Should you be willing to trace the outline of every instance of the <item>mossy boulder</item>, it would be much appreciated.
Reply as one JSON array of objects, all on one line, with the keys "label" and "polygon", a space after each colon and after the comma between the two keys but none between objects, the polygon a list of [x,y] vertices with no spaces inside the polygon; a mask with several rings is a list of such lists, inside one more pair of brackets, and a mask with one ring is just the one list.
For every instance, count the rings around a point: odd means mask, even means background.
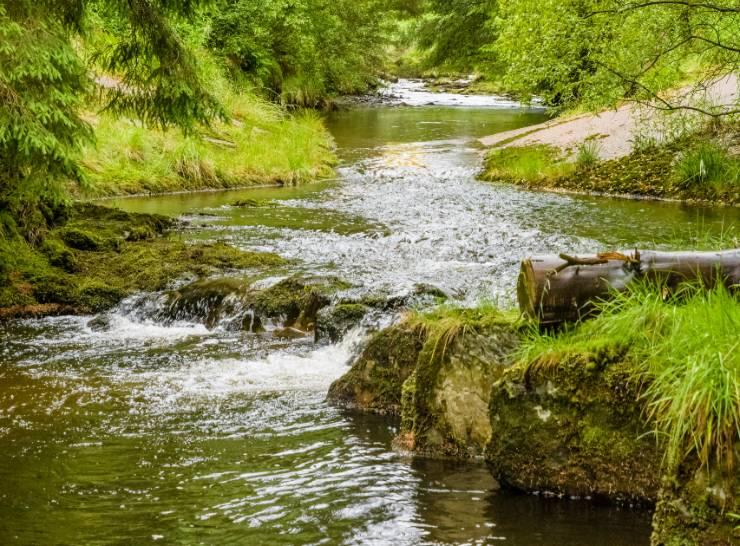
[{"label": "mossy boulder", "polygon": [[121,243],[116,243],[117,239],[104,239],[90,231],[74,227],[67,227],[60,231],[59,235],[66,245],[73,249],[87,251],[114,250]]},{"label": "mossy boulder", "polygon": [[[664,477],[653,519],[653,533],[651,539],[652,546],[729,546],[740,543],[740,468],[730,471],[698,465],[697,460],[691,460],[684,463],[675,475]],[[740,452],[740,442],[736,446],[736,452]]]},{"label": "mossy boulder", "polygon": [[237,314],[246,315],[249,309],[250,283],[248,279],[238,278],[216,278],[201,280],[189,284],[167,294],[168,302],[160,317],[167,321],[179,321],[186,320],[203,322],[207,327],[211,328],[227,318],[234,318]]},{"label": "mossy boulder", "polygon": [[385,414],[398,415],[401,409],[402,386],[415,369],[418,357],[424,344],[424,336],[418,329],[404,324],[400,324],[382,330],[373,335],[362,352],[352,365],[351,370],[332,384],[329,390],[328,401],[355,409]]},{"label": "mossy boulder", "polygon": [[475,320],[445,348],[446,340],[430,337],[419,356],[415,374],[403,385],[402,422],[402,436],[405,447],[426,455],[465,458],[481,456],[492,435],[489,413],[489,402],[492,386],[508,366],[509,354],[517,346],[520,336],[514,321],[501,315],[500,320],[486,321],[485,325],[476,324]]},{"label": "mossy boulder", "polygon": [[270,320],[281,328],[294,328],[305,332],[313,329],[319,310],[331,303],[330,295],[346,285],[336,278],[306,277],[295,276],[284,279],[265,289],[254,288],[251,280],[243,277],[223,277],[199,280],[168,293],[168,302],[160,317],[165,320],[193,320],[200,321],[210,328],[220,325],[226,327],[244,329],[255,332],[262,331]]},{"label": "mossy boulder", "polygon": [[512,366],[494,386],[490,399],[491,438],[486,451],[486,458],[494,474],[502,483],[522,490],[580,497],[603,497],[608,499],[650,503],[657,497],[661,464],[661,452],[642,415],[643,409],[638,400],[638,386],[632,381],[634,376],[620,352],[591,355],[571,354],[557,362],[539,367],[535,364]]},{"label": "mossy boulder", "polygon": [[60,268],[69,273],[73,273],[77,271],[79,267],[76,257],[73,251],[64,244],[61,240],[54,238],[48,238],[41,244],[41,250],[47,257],[50,265]]},{"label": "mossy boulder", "polygon": [[346,303],[324,308],[319,311],[316,318],[315,341],[328,340],[335,343],[341,340],[347,332],[361,323],[370,310],[370,308],[361,304]]}]

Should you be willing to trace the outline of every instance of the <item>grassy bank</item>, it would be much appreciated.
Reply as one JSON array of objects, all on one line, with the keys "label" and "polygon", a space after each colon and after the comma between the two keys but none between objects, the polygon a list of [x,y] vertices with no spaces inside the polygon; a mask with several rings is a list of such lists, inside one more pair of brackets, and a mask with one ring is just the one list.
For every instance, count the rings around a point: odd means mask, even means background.
[{"label": "grassy bank", "polygon": [[740,329],[740,300],[722,287],[707,291],[699,287],[689,286],[667,299],[662,291],[654,287],[638,286],[601,306],[601,313],[594,319],[557,334],[544,333],[534,329],[519,351],[519,365],[525,366],[528,374],[555,373],[562,363],[576,360],[587,366],[597,367],[615,360],[629,361],[633,380],[641,385],[647,416],[654,426],[656,433],[666,444],[666,465],[675,470],[689,455],[703,465],[717,465],[732,469],[735,465],[734,444],[740,430],[740,350],[737,333]]},{"label": "grassy bank", "polygon": [[139,291],[161,290],[174,281],[187,275],[201,277],[221,270],[274,268],[285,262],[274,254],[243,252],[224,244],[190,244],[168,237],[167,230],[175,225],[173,220],[158,215],[133,214],[110,208],[91,205],[75,205],[70,208],[63,207],[46,215],[48,223],[45,232],[35,245],[4,227],[0,232],[0,317],[92,312],[109,308],[127,296]]},{"label": "grassy bank", "polygon": [[484,180],[512,182],[532,188],[555,189],[570,191],[643,196],[647,197],[702,201],[735,205],[740,204],[740,160],[737,126],[734,124],[714,130],[706,130],[663,144],[650,143],[639,147],[628,156],[610,160],[599,160],[599,139],[587,140],[575,149],[566,151],[547,145],[512,146],[493,149],[487,154],[484,171],[481,176]]},{"label": "grassy bank", "polygon": [[76,195],[84,197],[226,188],[265,184],[294,184],[306,182],[331,174],[334,161],[331,138],[318,115],[310,111],[291,114],[246,92],[241,94],[231,93],[222,97],[231,121],[218,123],[198,134],[186,136],[178,130],[163,130],[145,127],[129,119],[117,119],[105,114],[90,116],[97,142],[83,150],[83,165],[88,181],[82,188],[71,188]]}]

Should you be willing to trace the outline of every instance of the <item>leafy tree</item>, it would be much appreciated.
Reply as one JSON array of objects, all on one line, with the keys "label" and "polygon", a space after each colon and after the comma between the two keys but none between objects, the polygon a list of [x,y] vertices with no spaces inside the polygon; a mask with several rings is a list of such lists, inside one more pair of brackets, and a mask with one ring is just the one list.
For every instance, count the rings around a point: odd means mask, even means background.
[{"label": "leafy tree", "polygon": [[428,16],[424,18],[421,27],[419,45],[430,50],[426,62],[432,66],[446,65],[459,70],[469,71],[478,68],[486,68],[489,72],[493,69],[493,55],[482,48],[495,41],[495,30],[491,21],[496,12],[498,0],[429,0],[426,9]]},{"label": "leafy tree", "polygon": [[375,79],[375,74],[383,59],[383,47],[388,16],[393,10],[414,9],[415,2],[394,0],[228,0],[214,15],[209,41],[211,47],[231,61],[233,65],[248,75],[259,85],[268,89],[287,102],[314,106],[328,94],[347,93],[365,90]]},{"label": "leafy tree", "polygon": [[488,47],[501,58],[507,70],[505,79],[510,87],[528,95],[540,95],[550,104],[565,106],[580,104],[595,106],[613,104],[625,98],[637,101],[649,101],[656,107],[666,109],[695,109],[714,116],[730,114],[738,108],[708,109],[661,97],[660,92],[680,84],[686,78],[698,79],[697,87],[702,87],[719,76],[737,71],[740,60],[740,8],[735,0],[700,1],[696,0],[500,0],[500,16],[495,20],[499,39]]},{"label": "leafy tree", "polygon": [[117,113],[136,115],[149,123],[163,126],[174,124],[188,130],[196,122],[207,122],[220,112],[219,106],[202,86],[192,57],[180,41],[171,23],[174,18],[193,14],[198,2],[194,0],[119,0],[104,2],[77,0],[0,0],[0,207],[6,227],[15,220],[32,224],[40,202],[58,202],[63,199],[62,180],[82,180],[77,154],[80,144],[93,135],[79,113],[84,102],[90,100],[90,74],[73,41],[84,34],[86,17],[95,11],[117,26],[117,38],[96,57],[100,65],[121,79],[103,93],[104,106]]}]

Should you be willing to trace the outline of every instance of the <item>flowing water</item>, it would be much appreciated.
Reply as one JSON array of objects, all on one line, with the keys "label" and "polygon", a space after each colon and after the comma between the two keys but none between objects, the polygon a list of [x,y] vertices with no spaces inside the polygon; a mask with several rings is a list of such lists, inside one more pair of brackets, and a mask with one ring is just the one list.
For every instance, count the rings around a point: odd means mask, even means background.
[{"label": "flowing water", "polygon": [[[61,317],[0,324],[0,544],[493,544],[569,546],[648,544],[650,515],[627,507],[598,506],[583,500],[560,500],[501,491],[484,465],[413,459],[389,449],[396,425],[386,419],[347,413],[324,403],[327,386],[342,374],[362,341],[363,331],[352,331],[340,344],[316,346],[308,340],[287,341],[193,323],[158,323],[145,308],[158,305],[157,295],[139,295],[108,314],[109,327],[103,331],[88,326],[90,317]],[[131,210],[169,214],[191,220],[181,236],[193,239],[223,239],[243,248],[273,251],[296,260],[289,270],[338,275],[355,285],[349,292],[396,295],[424,282],[441,288],[463,305],[487,298],[510,304],[517,263],[528,254],[566,249],[578,251],[692,240],[698,232],[723,230],[739,223],[737,210],[696,208],[672,204],[535,193],[474,179],[482,158],[474,138],[540,121],[543,113],[503,101],[480,99],[430,105],[422,90],[400,86],[398,102],[427,105],[360,107],[332,114],[327,120],[342,160],[337,180],[300,188],[271,188],[118,200],[115,204]],[[240,199],[271,200],[270,207],[237,207],[229,205]]]}]

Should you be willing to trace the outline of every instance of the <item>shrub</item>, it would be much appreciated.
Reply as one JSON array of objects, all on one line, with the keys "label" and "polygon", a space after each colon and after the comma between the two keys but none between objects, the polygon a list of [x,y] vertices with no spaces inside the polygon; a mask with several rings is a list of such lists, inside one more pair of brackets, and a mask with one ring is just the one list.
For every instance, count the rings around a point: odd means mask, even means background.
[{"label": "shrub", "polygon": [[587,140],[580,144],[577,151],[576,160],[577,165],[581,167],[589,167],[598,162],[600,158],[599,156],[601,145],[594,140]]},{"label": "shrub", "polygon": [[712,189],[718,193],[740,186],[740,160],[731,156],[726,149],[717,144],[704,141],[695,146],[684,154],[678,161],[674,168],[674,179],[677,186],[685,190]]}]

